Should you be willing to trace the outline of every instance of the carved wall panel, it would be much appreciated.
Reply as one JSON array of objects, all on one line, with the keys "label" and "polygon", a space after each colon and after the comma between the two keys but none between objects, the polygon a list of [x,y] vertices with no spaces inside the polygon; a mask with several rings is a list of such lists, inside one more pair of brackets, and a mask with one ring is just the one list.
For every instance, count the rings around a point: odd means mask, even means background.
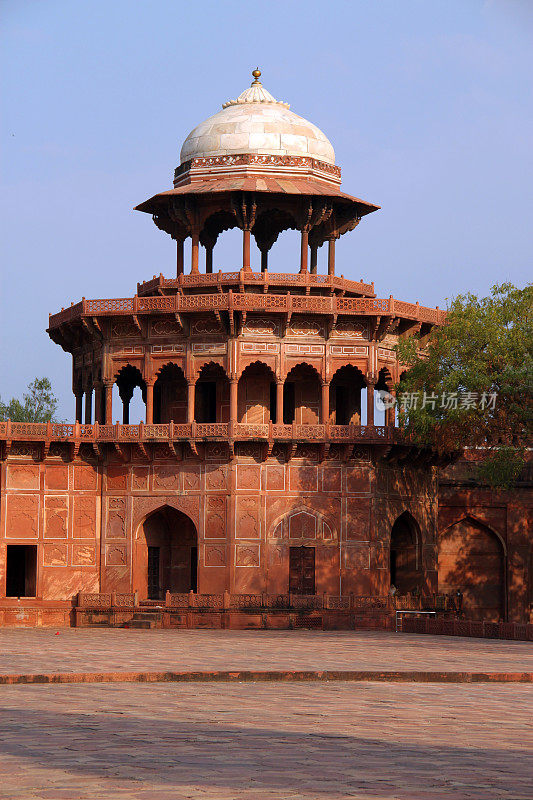
[{"label": "carved wall panel", "polygon": [[217,467],[205,466],[205,484],[207,490],[216,490],[225,489],[227,485],[227,479],[226,474],[227,470],[225,466]]},{"label": "carved wall panel", "polygon": [[123,538],[126,534],[125,523],[126,525],[126,498],[120,497],[115,498],[108,498],[108,514],[106,534],[107,538]]},{"label": "carved wall panel", "polygon": [[134,466],[131,468],[131,472],[132,490],[134,491],[138,490],[139,491],[147,490],[148,488],[149,475],[150,469],[149,467]]},{"label": "carved wall panel", "polygon": [[354,499],[348,498],[346,502],[345,531],[345,538],[349,540],[359,540],[368,541],[370,538],[370,501],[367,499]]},{"label": "carved wall panel", "polygon": [[315,492],[318,488],[318,468],[311,466],[298,466],[300,467],[290,466],[290,487],[291,491],[310,491]]},{"label": "carved wall panel", "polygon": [[64,490],[69,488],[69,467],[66,465],[48,465],[47,463],[45,471],[45,488],[52,490]]},{"label": "carved wall panel", "polygon": [[92,545],[75,543],[73,546],[72,557],[72,563],[76,566],[91,566],[96,564],[96,558],[95,547]]},{"label": "carved wall panel", "polygon": [[248,334],[266,336],[272,336],[279,337],[280,333],[280,322],[274,318],[266,317],[260,317],[248,316],[242,331],[244,335]]},{"label": "carved wall panel", "polygon": [[182,473],[183,475],[183,489],[186,491],[198,491],[200,488],[200,466],[196,467],[189,467],[184,469]]},{"label": "carved wall panel", "polygon": [[355,543],[348,546],[344,546],[343,551],[343,565],[345,569],[355,571],[366,570],[370,570],[370,545],[363,543]]},{"label": "carved wall panel", "polygon": [[114,544],[108,544],[106,550],[106,565],[111,566],[122,566],[127,564],[127,554],[126,545],[117,544],[113,543]]},{"label": "carved wall panel", "polygon": [[37,538],[38,532],[39,496],[31,495],[8,495],[6,502],[7,509],[6,530],[6,538]]},{"label": "carved wall panel", "polygon": [[236,566],[241,567],[260,567],[260,552],[259,545],[237,545],[236,550]]},{"label": "carved wall panel", "polygon": [[356,467],[357,468],[350,468],[346,470],[346,490],[350,493],[366,493],[370,492],[370,472],[368,469]]},{"label": "carved wall panel", "polygon": [[324,336],[324,324],[322,320],[306,317],[294,316],[287,330],[287,336]]},{"label": "carved wall panel", "polygon": [[88,490],[97,488],[97,473],[96,468],[91,465],[74,465],[74,488]]},{"label": "carved wall panel", "polygon": [[190,322],[190,336],[202,336],[206,334],[221,334],[221,329],[215,317],[210,315],[211,316],[203,316],[197,317]]},{"label": "carved wall panel", "polygon": [[260,485],[261,469],[260,465],[239,464],[237,467],[237,489],[260,489]]},{"label": "carved wall panel", "polygon": [[180,476],[179,469],[174,466],[168,466],[156,465],[153,469],[153,482],[154,490],[164,490],[179,489],[179,480]]},{"label": "carved wall panel", "polygon": [[139,331],[134,324],[128,321],[116,320],[111,325],[111,336],[114,338],[135,338],[140,337]]},{"label": "carved wall panel", "polygon": [[162,319],[160,320],[155,320],[151,322],[150,330],[152,336],[166,336],[170,335],[175,336],[180,336],[182,333],[181,327],[176,322],[171,319]]},{"label": "carved wall panel", "polygon": [[266,465],[264,468],[264,473],[266,477],[266,487],[267,491],[283,491],[285,488],[285,467],[280,465]]},{"label": "carved wall panel", "polygon": [[44,537],[57,539],[66,538],[68,534],[68,495],[47,495],[45,499],[44,530]]},{"label": "carved wall panel", "polygon": [[39,465],[7,465],[7,484],[9,488],[32,490],[39,490]]},{"label": "carved wall panel", "polygon": [[73,528],[72,535],[76,538],[94,538],[96,535],[96,497],[74,496],[73,500],[74,504],[74,509]]},{"label": "carved wall panel", "polygon": [[68,553],[67,548],[67,544],[59,543],[46,543],[43,548],[43,560],[44,566],[67,566],[67,557]]},{"label": "carved wall panel", "polygon": [[128,467],[124,466],[120,466],[108,466],[107,468],[106,481],[108,490],[127,490],[127,482],[129,471]]},{"label": "carved wall panel", "polygon": [[238,496],[236,499],[236,530],[235,532],[236,538],[259,538],[260,534],[260,517],[259,496]]},{"label": "carved wall panel", "polygon": [[218,567],[226,565],[226,548],[222,546],[205,545],[204,552],[204,567]]},{"label": "carved wall panel", "polygon": [[226,518],[227,520],[226,498],[222,496],[208,496],[206,499],[206,506],[205,529],[204,537],[210,539],[226,539]]},{"label": "carved wall panel", "polygon": [[368,326],[366,322],[360,322],[349,319],[339,319],[336,324],[332,335],[337,336],[348,336],[358,338],[368,338]]},{"label": "carved wall panel", "polygon": [[324,467],[322,470],[322,490],[328,492],[340,492],[342,487],[342,467]]}]

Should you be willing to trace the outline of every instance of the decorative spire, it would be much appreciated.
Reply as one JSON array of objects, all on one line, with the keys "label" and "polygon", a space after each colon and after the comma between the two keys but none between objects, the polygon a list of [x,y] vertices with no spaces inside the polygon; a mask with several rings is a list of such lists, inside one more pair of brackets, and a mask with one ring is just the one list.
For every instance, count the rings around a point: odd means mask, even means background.
[{"label": "decorative spire", "polygon": [[263,86],[259,79],[262,74],[258,67],[251,72],[254,79],[249,88],[242,92],[237,99],[228,101],[222,105],[223,109],[230,106],[248,103],[269,103],[281,105],[286,108],[290,108],[289,104],[275,99]]}]

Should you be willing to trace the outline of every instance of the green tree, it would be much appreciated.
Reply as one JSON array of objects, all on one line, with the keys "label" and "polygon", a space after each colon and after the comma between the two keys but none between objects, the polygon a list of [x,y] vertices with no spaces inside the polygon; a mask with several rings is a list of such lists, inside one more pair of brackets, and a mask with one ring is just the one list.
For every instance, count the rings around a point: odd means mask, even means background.
[{"label": "green tree", "polygon": [[[402,339],[396,348],[400,362],[407,370],[396,388],[400,406],[400,424],[413,441],[422,446],[434,446],[440,454],[459,452],[465,447],[483,447],[487,455],[479,469],[479,477],[495,487],[508,487],[516,480],[523,467],[527,448],[531,447],[533,424],[533,284],[520,289],[509,283],[493,286],[489,297],[479,298],[470,293],[458,296],[451,304],[445,325],[434,330],[425,344],[416,337]],[[418,404],[413,407],[414,397]]]},{"label": "green tree", "polygon": [[57,421],[55,417],[58,401],[53,392],[50,380],[44,376],[43,378],[37,378],[29,385],[22,402],[16,398],[12,398],[10,402],[6,404],[0,400],[0,420],[10,419],[16,422],[40,422]]}]

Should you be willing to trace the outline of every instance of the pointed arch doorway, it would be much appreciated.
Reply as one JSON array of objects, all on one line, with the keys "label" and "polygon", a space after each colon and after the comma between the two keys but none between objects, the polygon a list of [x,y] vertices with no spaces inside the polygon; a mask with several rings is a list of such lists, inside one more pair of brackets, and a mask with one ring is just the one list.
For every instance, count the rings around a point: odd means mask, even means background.
[{"label": "pointed arch doorway", "polygon": [[141,525],[137,539],[137,550],[135,582],[141,599],[159,600],[164,598],[167,591],[175,593],[197,592],[198,537],[195,525],[190,518],[181,512],[169,506],[163,506],[147,516]]}]

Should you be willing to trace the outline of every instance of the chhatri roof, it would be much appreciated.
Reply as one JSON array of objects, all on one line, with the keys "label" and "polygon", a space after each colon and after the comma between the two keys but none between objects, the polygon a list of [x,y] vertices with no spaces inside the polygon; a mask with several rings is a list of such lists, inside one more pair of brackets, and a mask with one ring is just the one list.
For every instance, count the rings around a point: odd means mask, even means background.
[{"label": "chhatri roof", "polygon": [[292,111],[287,103],[276,100],[263,86],[259,80],[260,70],[253,70],[253,83],[235,99],[224,103],[221,110],[194,128],[184,141],[181,151],[180,164],[192,159],[237,154],[252,154],[278,156],[306,156],[333,165],[335,161],[334,149],[327,137],[318,127]]}]

